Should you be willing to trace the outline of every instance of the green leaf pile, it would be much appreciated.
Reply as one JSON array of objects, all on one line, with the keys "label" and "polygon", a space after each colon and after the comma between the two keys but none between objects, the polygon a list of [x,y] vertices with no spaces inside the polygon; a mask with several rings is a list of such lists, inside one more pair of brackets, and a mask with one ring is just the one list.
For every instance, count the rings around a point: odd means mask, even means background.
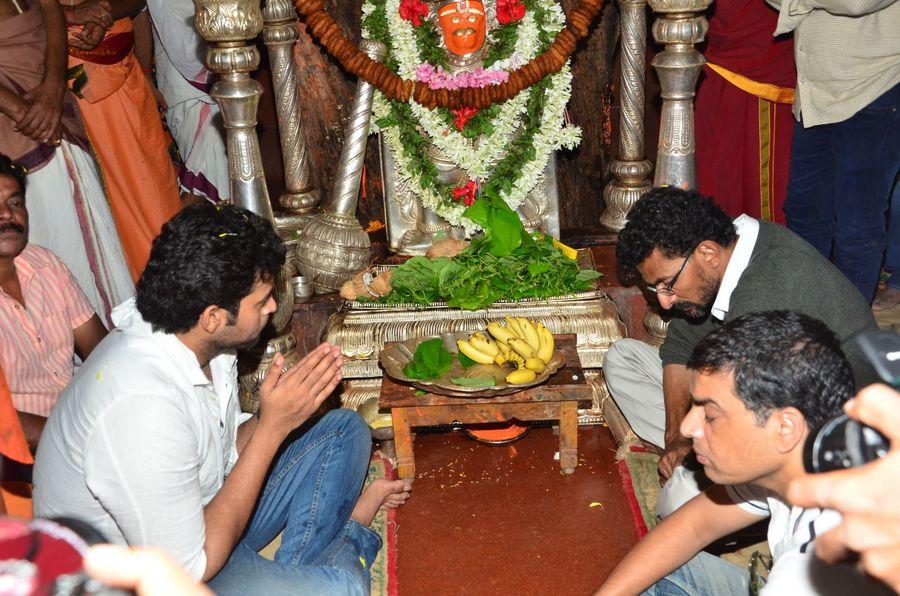
[{"label": "green leaf pile", "polygon": [[450,369],[454,357],[444,346],[441,338],[434,338],[420,343],[417,347],[413,360],[406,364],[404,368],[404,373],[408,378],[423,380],[430,380],[440,377]]},{"label": "green leaf pile", "polygon": [[474,239],[464,251],[453,258],[439,257],[433,259],[414,257],[395,269],[391,279],[392,291],[379,300],[386,304],[409,303],[425,305],[445,300],[449,306],[469,310],[482,309],[498,301],[511,301],[527,298],[547,298],[592,289],[592,282],[601,275],[594,270],[579,270],[577,263],[567,257],[545,236],[532,237],[524,228],[517,214],[509,208],[499,195],[488,189],[465,211],[464,215],[484,227],[484,235]]}]

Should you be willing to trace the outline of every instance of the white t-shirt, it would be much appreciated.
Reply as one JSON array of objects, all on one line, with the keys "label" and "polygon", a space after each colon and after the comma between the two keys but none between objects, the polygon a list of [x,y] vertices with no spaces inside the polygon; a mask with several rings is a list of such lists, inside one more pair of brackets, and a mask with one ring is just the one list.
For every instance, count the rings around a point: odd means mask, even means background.
[{"label": "white t-shirt", "polygon": [[156,546],[168,552],[197,580],[206,571],[204,508],[222,487],[224,476],[236,460],[236,428],[248,416],[238,412],[236,356],[221,354],[210,361],[211,381],[205,376],[193,352],[174,335],[154,332],[136,310],[133,298],[116,308],[111,315],[117,326],[94,350],[54,407],[42,435],[34,469],[34,507],[37,517],[70,516],[88,522],[113,543]]},{"label": "white t-shirt", "polygon": [[791,507],[775,494],[760,487],[749,485],[726,486],[726,490],[733,501],[746,512],[763,517],[770,516],[767,539],[773,558],[773,566],[768,577],[768,581],[761,594],[772,596],[785,595],[793,596],[822,595],[846,596],[859,594],[876,595],[893,593],[882,585],[867,578],[850,565],[827,565],[813,555],[814,542],[816,538],[839,524],[842,516],[836,511],[827,509]]}]

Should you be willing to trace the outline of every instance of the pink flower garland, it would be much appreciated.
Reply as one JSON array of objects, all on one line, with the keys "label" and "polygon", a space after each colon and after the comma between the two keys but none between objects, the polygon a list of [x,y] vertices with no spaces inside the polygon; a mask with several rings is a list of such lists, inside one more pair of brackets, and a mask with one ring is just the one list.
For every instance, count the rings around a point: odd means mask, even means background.
[{"label": "pink flower garland", "polygon": [[455,75],[445,72],[441,66],[436,67],[427,63],[422,63],[415,69],[416,79],[426,84],[433,90],[443,89],[454,90],[465,88],[481,88],[491,85],[497,85],[507,82],[509,75],[507,71],[492,69],[484,69],[480,67],[470,72],[462,72]]}]

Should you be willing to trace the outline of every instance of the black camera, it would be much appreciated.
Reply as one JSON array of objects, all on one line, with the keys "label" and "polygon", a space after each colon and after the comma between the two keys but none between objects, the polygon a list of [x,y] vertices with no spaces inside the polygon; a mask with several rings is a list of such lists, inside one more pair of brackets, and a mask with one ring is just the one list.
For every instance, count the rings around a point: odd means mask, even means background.
[{"label": "black camera", "polygon": [[[811,432],[806,441],[804,448],[804,466],[807,472],[814,473],[826,472],[860,466],[886,455],[890,448],[890,443],[884,435],[870,427],[850,418],[846,415],[841,415],[826,422]],[[896,388],[900,385],[900,333],[888,330],[877,330],[860,335],[856,340],[863,353],[884,382]]]}]

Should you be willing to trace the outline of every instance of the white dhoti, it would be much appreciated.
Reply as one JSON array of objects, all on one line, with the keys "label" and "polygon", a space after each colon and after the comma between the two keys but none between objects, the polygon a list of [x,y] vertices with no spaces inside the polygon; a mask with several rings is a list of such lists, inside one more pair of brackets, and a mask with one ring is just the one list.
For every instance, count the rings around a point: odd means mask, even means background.
[{"label": "white dhoti", "polygon": [[[661,449],[665,447],[665,408],[663,390],[663,369],[658,348],[636,340],[625,338],[613,343],[604,359],[603,372],[611,395],[624,416],[639,437]],[[659,517],[666,517],[705,488],[709,483],[702,471],[696,471],[679,464],[674,470],[662,489],[657,501],[656,512]]]},{"label": "white dhoti", "polygon": [[109,314],[113,307],[134,295],[134,285],[128,270],[103,187],[92,156],[82,148],[63,140],[48,163],[39,169],[28,174],[26,185],[26,202],[29,214],[29,242],[45,247],[55,253],[69,268],[101,319],[110,326]]},{"label": "white dhoti", "polygon": [[[182,191],[207,198],[215,203],[229,195],[229,179],[227,155],[221,125],[221,115],[218,107],[210,97],[209,102],[199,99],[189,99],[169,107],[166,113],[166,121],[183,160],[184,169],[179,173],[179,181]],[[163,96],[169,96],[163,87]]]},{"label": "white dhoti", "polygon": [[182,191],[204,197],[215,202],[230,196],[230,179],[222,118],[218,106],[207,92],[214,77],[204,63],[206,44],[193,27],[195,8],[191,0],[148,0],[147,4],[154,26],[154,53],[158,86],[168,105],[166,121],[183,161],[184,169],[178,174]]}]

